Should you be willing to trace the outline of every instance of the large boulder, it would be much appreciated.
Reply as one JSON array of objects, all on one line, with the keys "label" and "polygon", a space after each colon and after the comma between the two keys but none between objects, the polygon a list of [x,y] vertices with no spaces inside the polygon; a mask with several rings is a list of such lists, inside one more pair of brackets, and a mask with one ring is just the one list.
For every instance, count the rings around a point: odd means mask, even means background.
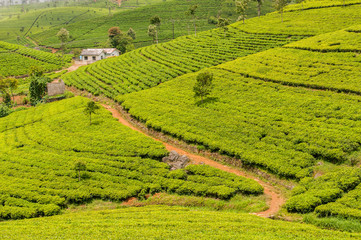
[{"label": "large boulder", "polygon": [[180,155],[175,151],[171,151],[169,155],[169,156],[163,158],[162,161],[166,163],[171,167],[170,170],[175,170],[185,168],[186,166],[190,161],[190,159],[185,155]]}]

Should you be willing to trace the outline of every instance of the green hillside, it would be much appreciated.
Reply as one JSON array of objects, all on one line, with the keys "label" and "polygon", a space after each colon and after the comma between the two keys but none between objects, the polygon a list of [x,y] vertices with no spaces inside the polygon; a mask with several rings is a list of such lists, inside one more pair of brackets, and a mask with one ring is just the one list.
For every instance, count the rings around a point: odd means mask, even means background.
[{"label": "green hillside", "polygon": [[[162,19],[159,36],[160,41],[168,41],[173,39],[173,19],[174,21],[174,33],[175,37],[192,34],[194,33],[193,21],[191,16],[187,16],[186,12],[191,5],[198,4],[199,6],[196,12],[196,22],[198,31],[205,31],[216,27],[214,23],[209,23],[209,17],[216,17],[220,14],[221,16],[229,18],[234,22],[238,16],[235,11],[235,7],[233,1],[220,0],[193,0],[189,1],[177,0],[168,0],[161,3],[143,7],[125,12],[117,13],[112,16],[96,18],[67,25],[66,27],[74,38],[69,44],[70,47],[91,47],[104,45],[107,39],[107,31],[110,27],[117,26],[123,31],[127,31],[130,27],[134,29],[137,34],[135,41],[135,47],[151,45],[153,40],[148,36],[147,31],[149,24],[149,19],[155,15],[159,15]],[[55,35],[59,28],[54,28],[53,30],[31,35],[31,37],[38,41],[42,45],[46,45],[56,47],[60,47]],[[253,17],[257,15],[256,6],[256,2],[251,2],[247,17]],[[266,0],[262,7],[262,13],[273,11],[272,5],[271,1]]]},{"label": "green hillside", "polygon": [[244,56],[271,48],[283,45],[290,42],[302,38],[300,37],[291,37],[288,35],[265,35],[249,34],[239,31],[231,26],[225,36],[224,30],[218,29],[200,33],[198,37],[190,36],[180,37],[173,41],[143,48],[127,53],[119,57],[97,62],[88,66],[81,67],[76,71],[70,73],[63,76],[64,81],[69,85],[86,90],[96,95],[101,94],[114,99],[119,95],[150,88],[184,74],[197,71],[203,68],[212,66]]},{"label": "green hillside", "polygon": [[25,47],[20,45],[7,43],[0,41],[0,77],[17,76],[25,75],[29,73],[30,68],[33,66],[39,66],[46,72],[57,70],[61,69],[63,66],[68,65],[72,58],[68,56],[64,56],[64,59],[54,54],[40,51]]},{"label": "green hillside", "polygon": [[361,239],[361,234],[356,234],[344,233],[336,231],[322,230],[310,225],[265,219],[247,214],[243,214],[228,212],[222,212],[199,210],[176,207],[169,207],[151,206],[140,208],[131,208],[114,210],[81,212],[52,217],[27,220],[12,221],[0,223],[0,228],[1,232],[0,239],[100,239],[106,237],[108,239],[139,239],[247,239],[252,240],[277,239],[284,240],[288,239],[292,240],[317,239],[327,240],[340,239]]},{"label": "green hillside", "polygon": [[[103,94],[114,99],[118,95],[149,88],[183,74],[196,71],[241,57],[293,42],[305,37],[304,35],[313,35],[332,31],[361,23],[361,19],[357,17],[360,5],[351,5],[344,7],[334,7],[294,11],[285,13],[285,22],[281,24],[279,13],[274,13],[258,18],[249,19],[246,24],[236,23],[230,26],[228,32],[218,29],[200,33],[197,37],[193,36],[181,37],[169,42],[139,49],[116,58],[101,61],[68,74],[64,76],[64,80],[68,84],[95,94]],[[310,24],[311,19],[318,24]],[[250,64],[244,68],[253,68]],[[342,59],[348,58],[347,53]],[[340,16],[335,18],[336,14]]]},{"label": "green hillside", "polygon": [[[70,24],[78,22],[86,22],[100,17],[109,16],[109,10],[108,5],[111,9],[111,14],[122,12],[128,10],[130,10],[144,6],[161,2],[163,0],[130,0],[123,2],[120,8],[116,2],[103,0],[91,1],[79,0],[81,1],[61,1],[46,3],[36,3],[24,5],[24,10],[21,5],[6,7],[0,7],[0,40],[5,40],[9,42],[22,44],[32,46],[33,43],[25,37],[30,36],[49,30],[56,29],[54,36],[54,43],[58,44],[59,42],[55,36],[58,30],[62,27],[66,27]],[[74,36],[71,34],[71,41]]]},{"label": "green hillside", "polygon": [[[0,175],[0,219],[14,219],[53,215],[60,213],[61,209],[69,205],[90,202],[95,199],[99,199],[111,201],[124,201],[131,197],[143,198],[147,194],[153,194],[159,192],[165,192],[228,200],[239,194],[257,195],[263,193],[263,188],[255,181],[229,173],[204,165],[188,165],[185,170],[170,171],[168,165],[160,161],[167,153],[163,145],[117,122],[107,110],[101,109],[92,118],[93,124],[89,125],[89,116],[85,116],[84,109],[88,99],[78,97],[13,113],[6,117],[0,119],[0,160],[1,164]],[[86,166],[80,173],[75,170],[75,166],[79,161]]]}]

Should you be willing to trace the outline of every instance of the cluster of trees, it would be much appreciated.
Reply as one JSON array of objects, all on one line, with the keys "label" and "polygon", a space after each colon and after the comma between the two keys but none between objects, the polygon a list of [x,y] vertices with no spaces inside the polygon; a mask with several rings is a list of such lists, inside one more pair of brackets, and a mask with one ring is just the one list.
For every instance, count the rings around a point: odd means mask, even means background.
[{"label": "cluster of trees", "polygon": [[131,27],[126,33],[122,31],[121,31],[119,27],[111,27],[108,31],[108,37],[109,37],[108,41],[108,45],[113,46],[111,47],[116,48],[123,54],[134,49],[133,40],[137,39],[136,38],[136,33]]},{"label": "cluster of trees", "polygon": [[[250,1],[254,1],[258,3],[257,4],[258,17],[260,17],[261,13],[261,8],[264,0],[235,0],[235,4],[237,13],[240,14],[238,20],[242,20],[244,24],[245,22],[246,16],[247,18],[246,12],[248,8],[248,5]],[[283,15],[284,7],[286,7],[290,2],[290,0],[272,0],[274,1],[274,5],[275,9],[281,14],[282,23],[283,21]],[[303,2],[303,0],[298,0],[297,3],[299,3]]]}]

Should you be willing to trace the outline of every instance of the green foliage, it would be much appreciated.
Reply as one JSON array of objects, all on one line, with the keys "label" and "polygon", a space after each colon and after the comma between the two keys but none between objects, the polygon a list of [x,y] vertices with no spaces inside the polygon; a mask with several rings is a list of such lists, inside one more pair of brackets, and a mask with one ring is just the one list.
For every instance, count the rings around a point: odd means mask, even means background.
[{"label": "green foliage", "polygon": [[236,10],[236,12],[240,15],[238,19],[236,20],[242,20],[244,24],[245,22],[245,18],[246,20],[247,15],[246,15],[249,2],[249,0],[235,0]]},{"label": "green foliage", "polygon": [[[202,176],[196,173],[187,174],[182,170],[170,172],[167,164],[159,161],[168,153],[162,144],[151,139],[118,123],[105,109],[99,109],[96,118],[96,124],[87,127],[88,118],[84,114],[84,105],[90,101],[80,96],[69,99],[47,104],[10,114],[0,120],[0,157],[1,161],[0,178],[0,218],[4,219],[36,217],[57,214],[63,208],[72,203],[83,203],[98,199],[110,201],[123,201],[130,198],[161,192],[177,193],[195,196],[202,196],[219,197],[226,199],[237,194],[250,192],[253,188],[257,190],[254,194],[262,193],[262,188],[257,182],[230,174],[226,176],[217,176],[219,182],[213,183],[213,176],[217,171],[212,175]],[[203,183],[198,183],[197,175],[207,180]],[[223,185],[223,180],[227,186]]]},{"label": "green foliage", "polygon": [[5,104],[0,104],[0,118],[4,117],[10,114],[11,112],[10,108]]},{"label": "green foliage", "polygon": [[134,40],[136,39],[136,33],[133,28],[129,28],[128,32],[127,30],[127,35],[130,37]]},{"label": "green foliage", "polygon": [[127,33],[123,33],[119,28],[120,27],[113,27],[108,30],[108,34],[111,46],[118,49],[121,53],[122,54],[132,49],[133,49],[133,43],[132,45],[133,40],[131,36],[130,37]]},{"label": "green foliage", "polygon": [[85,110],[84,108],[84,113],[87,115],[89,115],[90,123],[91,125],[91,115],[96,113],[97,110],[101,108],[96,104],[97,103],[93,101],[89,101],[86,105]]},{"label": "green foliage", "polygon": [[30,102],[33,106],[40,102],[45,95],[46,95],[47,83],[49,83],[50,79],[44,76],[39,76],[35,74],[33,74],[31,78],[29,89],[29,98]]},{"label": "green foliage", "polygon": [[301,194],[290,198],[287,202],[285,206],[288,211],[291,212],[307,213],[313,211],[316,206],[321,205],[322,202],[320,198],[314,196],[309,194]]},{"label": "green foliage", "polygon": [[196,83],[193,88],[194,93],[196,98],[200,97],[201,98],[201,102],[203,103],[203,99],[208,96],[209,96],[211,92],[214,87],[213,82],[212,84],[213,79],[213,75],[211,73],[207,72],[203,72],[198,74],[196,79]]},{"label": "green foliage", "polygon": [[[21,239],[44,239],[55,238],[78,239],[103,239],[105,231],[109,239],[125,239],[129,238],[138,239],[144,238],[151,239],[163,238],[164,239],[198,239],[202,240],[218,238],[227,239],[246,239],[259,240],[263,239],[278,240],[283,240],[320,239],[327,240],[342,239],[346,240],[353,239],[359,239],[361,235],[356,233],[347,233],[338,231],[324,230],[308,224],[295,223],[284,221],[276,221],[269,219],[263,219],[259,217],[244,213],[212,211],[208,210],[192,209],[181,207],[155,206],[138,208],[128,208],[109,210],[86,211],[71,213],[65,215],[46,218],[39,218],[27,220],[1,222],[0,226],[2,230],[2,237],[8,239],[18,238]],[[207,231],[204,230],[207,225]]]},{"label": "green foliage", "polygon": [[[188,9],[190,5],[199,5],[197,12],[197,29],[199,32],[215,28],[213,24],[208,23],[209,16],[216,16],[220,13],[235,21],[238,16],[235,11],[234,5],[226,3],[229,0],[193,0],[190,2],[182,0],[165,1],[167,2],[160,1],[155,5],[143,6],[151,1],[144,1],[141,7],[126,11],[115,13],[111,16],[104,16],[108,12],[96,10],[96,14],[92,14],[92,10],[86,14],[87,9],[84,9],[84,15],[81,16],[88,19],[79,22],[77,17],[65,27],[69,30],[74,38],[73,41],[69,42],[68,47],[76,48],[91,48],[95,45],[100,46],[104,45],[107,39],[106,31],[113,26],[118,26],[122,29],[129,29],[131,26],[137,33],[137,37],[133,44],[137,47],[152,45],[152,41],[147,34],[147,29],[149,25],[149,20],[152,16],[157,15],[162,19],[161,33],[159,36],[159,42],[165,42],[173,39],[173,19],[175,23],[174,28],[175,37],[189,35],[189,17],[184,14]],[[30,36],[42,45],[46,45],[58,48],[60,45],[58,40],[55,36],[60,27],[58,26],[52,28],[46,29],[42,32],[35,32]],[[252,3],[246,14],[250,17],[257,15],[255,3]],[[271,1],[267,0],[264,5],[263,10],[264,14],[273,10]],[[132,1],[122,1],[122,6],[129,6],[122,9],[128,9],[137,5],[133,1],[134,5],[131,4]],[[63,15],[67,16],[68,13]]]},{"label": "green foliage", "polygon": [[[301,178],[312,174],[312,167],[318,158],[334,163],[342,163],[348,160],[347,156],[360,148],[361,126],[359,122],[361,107],[358,96],[347,95],[332,92],[308,90],[303,88],[293,88],[270,82],[244,77],[243,71],[237,69],[243,68],[242,59],[206,69],[213,74],[215,87],[212,94],[218,98],[213,98],[206,102],[206,108],[194,108],[192,86],[197,73],[185,75],[149,90],[126,95],[120,98],[124,107],[134,116],[143,121],[149,126],[193,144],[202,145],[212,151],[236,157],[244,164],[265,168],[280,176],[286,177]],[[340,185],[341,191],[348,187]]]},{"label": "green foliage", "polygon": [[58,35],[56,35],[61,42],[61,47],[64,52],[65,49],[65,45],[66,43],[69,39],[69,30],[68,32],[65,28],[61,28],[57,34]]},{"label": "green foliage", "polygon": [[286,35],[270,35],[248,34],[229,26],[228,37],[224,37],[224,33],[218,29],[212,31],[199,33],[197,37],[192,36],[182,37],[170,42],[151,46],[135,50],[122,55],[116,58],[112,58],[86,66],[82,67],[75,71],[65,74],[62,78],[67,85],[74,86],[81,90],[85,90],[94,94],[101,94],[113,99],[117,99],[118,95],[124,94],[150,88],[156,86],[160,83],[165,82],[178,76],[193,72],[244,56],[275,47],[300,39],[300,37],[290,37]]},{"label": "green foliage", "polygon": [[28,74],[31,67],[34,66],[39,66],[43,68],[46,72],[60,69],[64,64],[68,64],[71,60],[71,57],[65,56],[65,60],[64,63],[54,54],[41,51],[25,47],[19,45],[2,42],[0,40],[0,76],[18,76]]},{"label": "green foliage", "polygon": [[78,161],[76,162],[75,162],[74,166],[74,170],[75,170],[78,176],[79,182],[81,179],[81,171],[86,171],[86,164],[84,162]]}]

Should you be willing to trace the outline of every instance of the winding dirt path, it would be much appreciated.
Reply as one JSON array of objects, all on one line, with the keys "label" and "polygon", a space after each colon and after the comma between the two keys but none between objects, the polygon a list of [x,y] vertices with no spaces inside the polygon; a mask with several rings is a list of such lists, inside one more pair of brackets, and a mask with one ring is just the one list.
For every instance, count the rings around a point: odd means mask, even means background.
[{"label": "winding dirt path", "polygon": [[150,137],[156,141],[163,143],[168,151],[172,151],[173,150],[177,152],[182,155],[186,155],[190,158],[192,163],[199,164],[203,163],[222,170],[228,172],[233,173],[237,175],[249,178],[254,180],[264,187],[264,194],[269,197],[268,205],[269,203],[269,209],[265,211],[256,213],[251,213],[253,214],[262,217],[268,218],[273,216],[279,211],[285,200],[272,185],[268,184],[253,176],[246,173],[221,164],[217,162],[201,156],[190,153],[153,137],[148,135],[137,128],[130,123],[116,110],[107,105],[103,105],[106,109],[112,113],[113,117],[118,119],[119,122],[128,127],[134,130],[146,135]]}]

